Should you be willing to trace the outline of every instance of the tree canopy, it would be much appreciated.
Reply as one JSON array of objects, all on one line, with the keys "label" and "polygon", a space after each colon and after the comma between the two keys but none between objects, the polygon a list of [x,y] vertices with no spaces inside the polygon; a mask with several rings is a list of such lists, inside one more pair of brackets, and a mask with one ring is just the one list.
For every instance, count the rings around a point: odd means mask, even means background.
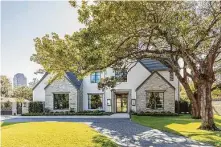
[{"label": "tree canopy", "polygon": [[[97,1],[89,4],[84,1],[79,5],[74,1],[69,2],[73,7],[78,8],[79,20],[86,27],[71,35],[67,35],[63,38],[54,33],[35,39],[36,54],[31,57],[32,60],[42,65],[46,71],[58,75],[62,75],[67,71],[71,71],[81,77],[96,70],[102,70],[108,67],[121,68],[127,68],[135,61],[145,58],[149,58],[156,59],[164,63],[174,71],[177,77],[182,84],[190,100],[193,104],[193,112],[198,118],[202,113],[202,129],[214,129],[215,125],[213,121],[211,101],[211,91],[215,78],[216,69],[213,67],[220,62],[221,44],[221,2],[217,1],[207,2],[183,2],[179,1],[173,2],[169,2],[129,1]],[[194,85],[195,91],[192,90],[188,82],[188,78],[192,80]],[[209,107],[209,109],[204,108]]]},{"label": "tree canopy", "polygon": [[1,75],[0,77],[1,83],[1,96],[6,97],[7,97],[11,96],[12,92],[12,85],[9,78],[6,76]]},{"label": "tree canopy", "polygon": [[13,89],[13,97],[17,98],[21,100],[26,99],[32,101],[32,96],[33,98],[32,93],[32,89],[30,87],[24,86],[20,86]]}]

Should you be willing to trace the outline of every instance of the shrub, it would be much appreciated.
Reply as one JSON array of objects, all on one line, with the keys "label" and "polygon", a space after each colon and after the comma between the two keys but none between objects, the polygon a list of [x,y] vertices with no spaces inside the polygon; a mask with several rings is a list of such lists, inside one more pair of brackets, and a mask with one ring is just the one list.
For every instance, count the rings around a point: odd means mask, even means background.
[{"label": "shrub", "polygon": [[191,105],[188,101],[182,100],[178,101],[175,101],[175,112],[178,113],[190,113],[191,111]]},{"label": "shrub", "polygon": [[143,111],[141,112],[136,114],[136,115],[141,116],[178,116],[178,114],[167,111],[155,112],[148,112],[150,111],[144,112]]},{"label": "shrub", "polygon": [[43,113],[44,105],[44,103],[42,102],[30,102],[29,105],[29,113]]},{"label": "shrub", "polygon": [[74,112],[69,111],[63,112],[57,112],[59,111],[54,112],[50,112],[38,113],[40,112],[35,113],[31,112],[32,113],[21,114],[24,116],[44,116],[42,115],[47,116],[57,116],[72,115],[83,115],[94,116],[109,115],[114,114],[111,112],[106,112],[98,110],[92,111],[90,111],[86,110],[88,111]]},{"label": "shrub", "polygon": [[49,108],[45,108],[44,111],[45,113],[49,113],[51,110]]}]

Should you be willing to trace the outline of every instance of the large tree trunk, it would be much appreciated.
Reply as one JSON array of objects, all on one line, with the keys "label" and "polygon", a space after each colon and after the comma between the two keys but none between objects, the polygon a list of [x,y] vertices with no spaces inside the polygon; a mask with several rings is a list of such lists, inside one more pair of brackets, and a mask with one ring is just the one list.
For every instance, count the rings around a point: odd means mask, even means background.
[{"label": "large tree trunk", "polygon": [[201,110],[202,122],[200,128],[201,129],[206,130],[210,130],[214,131],[219,130],[216,126],[213,119],[212,101],[211,92],[212,83],[208,81],[203,81],[202,83],[201,81],[200,87],[201,103]]},{"label": "large tree trunk", "polygon": [[191,105],[191,110],[192,118],[196,119],[200,119],[201,118],[200,107],[200,102],[199,102],[196,100],[194,100]]},{"label": "large tree trunk", "polygon": [[183,82],[182,85],[184,86],[186,93],[190,100],[191,104],[191,112],[192,118],[196,119],[200,119],[201,118],[200,107],[200,94],[197,93],[200,93],[196,91],[194,94],[191,89],[190,89],[188,84],[187,82]]},{"label": "large tree trunk", "polygon": [[191,107],[192,107],[192,118],[196,119],[200,119],[201,117],[201,100],[200,102],[201,98],[201,97],[199,89],[197,89],[194,93],[194,99],[193,99]]}]

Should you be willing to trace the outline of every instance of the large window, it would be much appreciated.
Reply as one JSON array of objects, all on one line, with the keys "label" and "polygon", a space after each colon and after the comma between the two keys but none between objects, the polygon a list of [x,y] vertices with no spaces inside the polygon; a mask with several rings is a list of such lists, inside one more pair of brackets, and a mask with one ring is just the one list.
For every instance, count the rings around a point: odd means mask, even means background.
[{"label": "large window", "polygon": [[93,73],[92,73],[90,77],[91,79],[91,83],[99,83],[101,78],[101,73],[99,72],[95,72]]},{"label": "large window", "polygon": [[102,109],[102,104],[103,104],[102,100],[102,96],[104,95],[101,94],[88,94],[88,109]]},{"label": "large window", "polygon": [[54,109],[69,109],[69,94],[54,94]]},{"label": "large window", "polygon": [[115,78],[116,78],[118,82],[127,82],[127,70],[115,70]]},{"label": "large window", "polygon": [[163,109],[164,97],[164,93],[162,92],[147,92],[146,103],[146,107],[152,109]]}]

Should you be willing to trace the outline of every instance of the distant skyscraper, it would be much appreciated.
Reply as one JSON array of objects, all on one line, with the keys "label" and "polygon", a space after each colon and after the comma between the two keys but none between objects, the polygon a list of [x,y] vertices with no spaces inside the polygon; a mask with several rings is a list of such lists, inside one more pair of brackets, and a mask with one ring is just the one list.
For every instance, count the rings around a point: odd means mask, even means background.
[{"label": "distant skyscraper", "polygon": [[27,78],[23,75],[25,74],[19,73],[18,73],[14,75],[13,82],[14,87],[23,86],[27,86]]}]

